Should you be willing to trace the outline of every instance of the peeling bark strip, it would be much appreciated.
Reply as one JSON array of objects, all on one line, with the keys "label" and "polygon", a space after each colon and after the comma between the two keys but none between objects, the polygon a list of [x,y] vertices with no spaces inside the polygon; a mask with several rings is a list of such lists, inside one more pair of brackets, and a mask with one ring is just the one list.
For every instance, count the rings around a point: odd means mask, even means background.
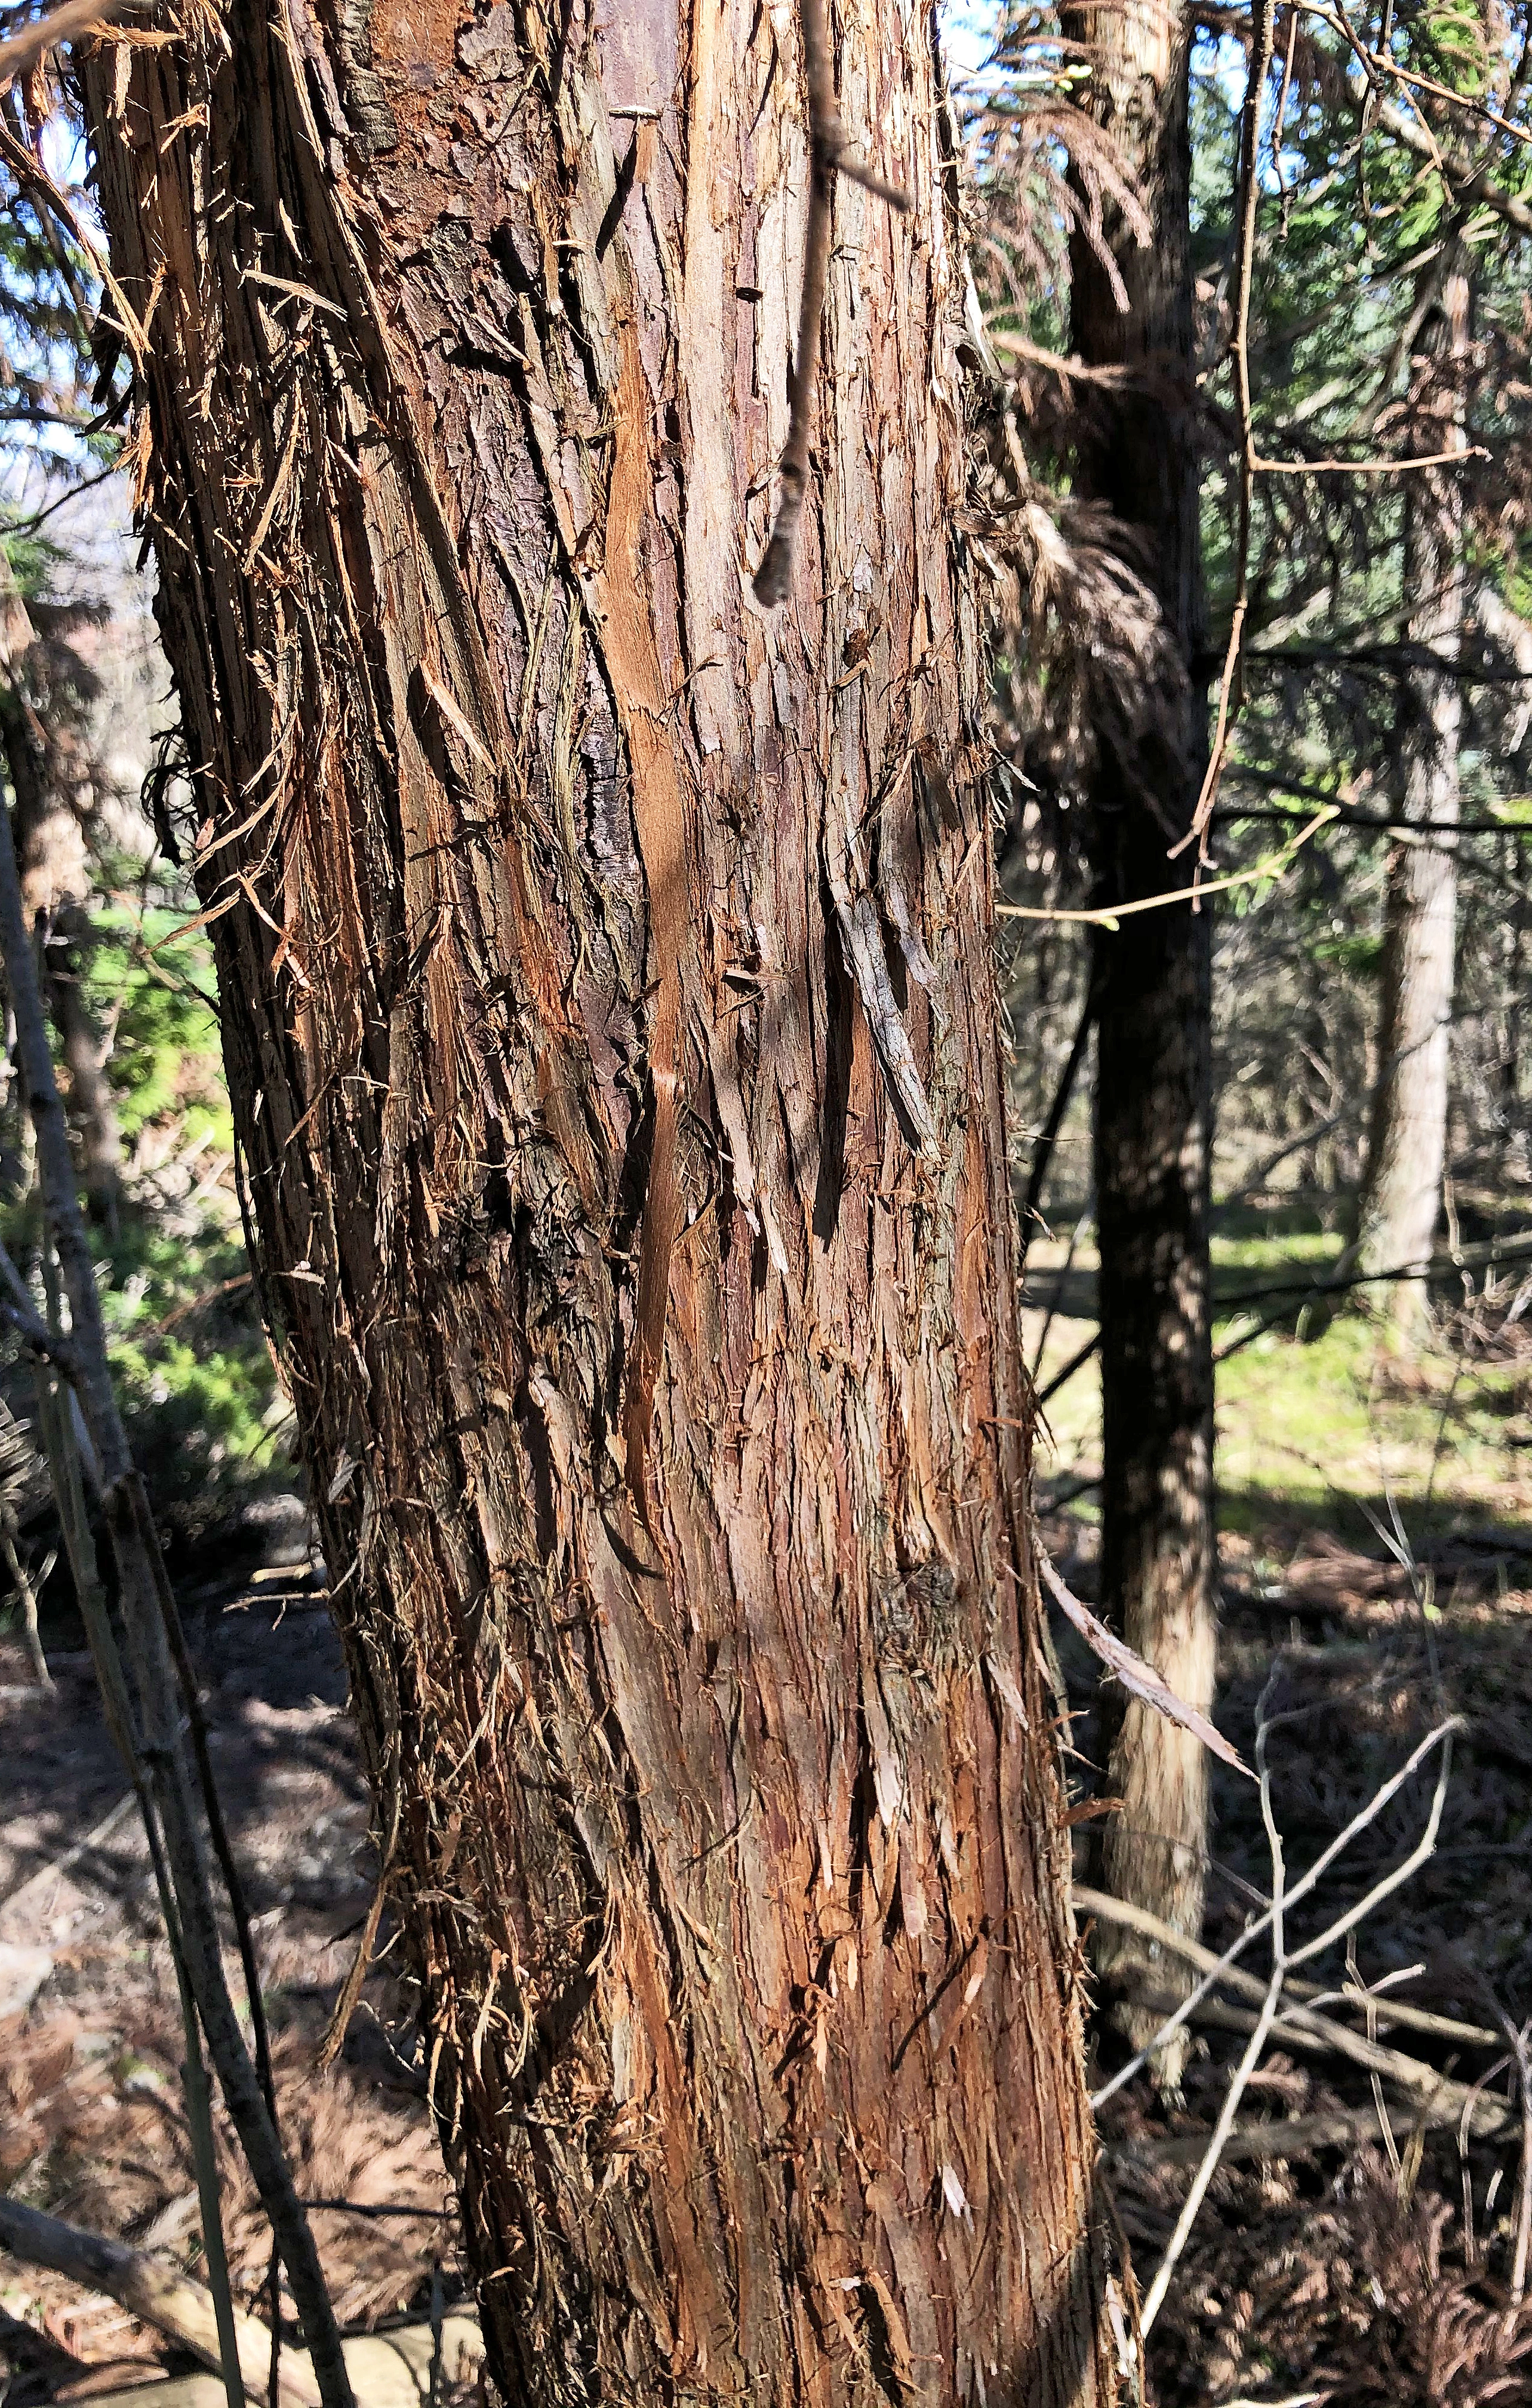
[{"label": "peeling bark strip", "polygon": [[964,457],[952,334],[960,315],[927,7],[894,0],[837,28],[841,107],[909,185],[904,216],[841,178],[825,273],[815,478],[800,517],[795,615],[766,618],[750,593],[781,445],[809,175],[789,0],[639,0],[598,37],[582,6],[198,2],[172,45],[100,47],[82,64],[115,272],[148,340],[138,400],[143,490],[195,778],[197,880],[219,956],[226,1051],[269,1318],[299,1413],[396,1901],[421,1985],[432,2095],[460,2189],[494,2372],[526,2402],[1104,2401],[1111,2393],[1058,1804],[1037,1658],[1009,1194],[977,753],[981,673],[956,522]]},{"label": "peeling bark strip", "polygon": [[798,12],[809,109],[809,198],[798,337],[791,381],[792,408],[788,437],[780,466],[782,494],[767,550],[754,580],[754,594],[764,607],[773,608],[785,599],[791,585],[798,529],[808,489],[815,378],[828,269],[834,186],[837,173],[845,173],[900,210],[909,208],[908,196],[852,159],[837,110],[834,69],[823,0],[799,0]]}]

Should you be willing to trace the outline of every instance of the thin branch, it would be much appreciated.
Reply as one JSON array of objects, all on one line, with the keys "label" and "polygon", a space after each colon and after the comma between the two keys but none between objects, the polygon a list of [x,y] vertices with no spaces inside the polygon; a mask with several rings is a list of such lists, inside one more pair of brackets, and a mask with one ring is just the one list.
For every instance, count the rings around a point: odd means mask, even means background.
[{"label": "thin branch", "polygon": [[[1371,2075],[1375,2083],[1388,2081],[1415,2104],[1431,2103],[1455,2120],[1474,2103],[1476,2092],[1421,2059],[1358,2033],[1309,2007],[1283,2004],[1273,2029],[1274,2037],[1291,2048],[1339,2057]],[[1126,1926],[1167,1948],[1173,1944],[1161,1935],[1168,1927],[1152,1930],[1160,1919],[1145,1914],[1140,1920],[1123,1913],[1121,1903],[1094,1890],[1078,1889],[1077,1899],[1101,1920]],[[1194,2012],[1201,2020],[1248,2033],[1253,2025],[1250,2014],[1202,1994]],[[1230,1969],[1220,1980],[1257,2005],[1264,2000],[1266,1985],[1253,1977]],[[1493,2127],[1495,2136],[1516,2128],[1509,2111],[1497,2106]],[[1499,2046],[1499,2034],[1489,2033],[1479,2036],[1481,2045]],[[1173,1953],[1189,1956],[1178,1935]],[[1205,1950],[1189,1961],[1199,1962],[1211,1953]],[[1370,2002],[1373,1993],[1361,1994]]]},{"label": "thin branch", "polygon": [[[221,2364],[212,2300],[204,2286],[121,2242],[92,2234],[7,2198],[0,2198],[0,2244],[24,2262],[56,2272],[92,2290],[103,2292],[215,2369]],[[254,2320],[236,2313],[235,2329],[242,2386],[253,2402],[264,2402],[267,2335]],[[311,2376],[294,2363],[283,2385],[286,2408],[318,2408],[319,2393]]]},{"label": "thin branch", "polygon": [[1383,102],[1378,113],[1379,123],[1418,155],[1428,161],[1459,200],[1485,207],[1525,236],[1532,236],[1532,202],[1511,194],[1470,163],[1442,151],[1424,126],[1410,120],[1392,102]]},{"label": "thin branch", "polygon": [[41,1641],[36,1594],[8,1527],[0,1525],[0,1544],[22,1613],[23,1637],[36,1684],[46,1693],[55,1687]]},{"label": "thin branch", "polygon": [[1252,464],[1254,471],[1261,474],[1307,475],[1328,474],[1368,475],[1393,475],[1458,464],[1473,459],[1487,460],[1492,456],[1482,446],[1462,447],[1436,453],[1394,458],[1379,455],[1358,460],[1326,458],[1316,460],[1281,461],[1257,456]]},{"label": "thin branch", "polygon": [[993,349],[1040,368],[1066,382],[1082,382],[1108,389],[1133,390],[1165,381],[1155,378],[1143,366],[1129,365],[1093,366],[1076,358],[1056,353],[1009,330],[997,329],[986,323],[985,335]]},{"label": "thin branch", "polygon": [[[1322,2147],[1352,2150],[1377,2136],[1376,2111],[1348,2110],[1235,2126],[1226,2138],[1221,2155],[1224,2164],[1300,2158]],[[1164,2138],[1136,2135],[1131,2146],[1109,2152],[1109,2163],[1169,2166],[1196,2163],[1207,2144],[1199,2134],[1181,2134]],[[1451,2128],[1453,2113],[1422,2106],[1415,2120],[1425,2128]],[[1309,2400],[1330,2399],[1330,2393],[1301,2395]]]},{"label": "thin branch", "polygon": [[1238,717],[1243,701],[1240,658],[1244,625],[1249,608],[1249,570],[1254,481],[1257,467],[1249,349],[1249,335],[1259,194],[1259,159],[1262,95],[1272,52],[1274,0],[1254,0],[1252,41],[1242,114],[1235,325],[1232,347],[1240,441],[1239,496],[1236,592],[1210,760],[1188,832],[1171,851],[1171,858],[1196,840],[1198,846],[1198,867],[1206,861],[1207,832],[1226,753],[1231,721]]},{"label": "thin branch", "polygon": [[[1461,1725],[1453,1719],[1436,1727],[1415,1748],[1404,1765],[1380,1789],[1325,1849],[1288,1893],[1289,1910],[1301,1903],[1356,1837],[1371,1824],[1437,1747],[1443,1744]],[[1095,2112],[1128,2082],[1185,2020],[1216,1982],[1268,1927],[1273,1912],[1268,1906],[1235,1941],[1142,2051],[1091,2097]],[[1412,1861],[1400,1878],[1406,1878],[1414,1868]]]},{"label": "thin branch", "polygon": [[[1215,1985],[1226,1985],[1255,2001],[1264,1994],[1261,1984],[1145,1908],[1077,1883],[1072,1892],[1078,1907],[1099,1918],[1133,1930],[1210,1975]],[[1391,1997],[1382,2003],[1379,2019],[1383,2028],[1396,2027],[1462,2046],[1498,2050],[1504,2043],[1501,2032],[1445,2016]],[[1287,1986],[1302,2004],[1286,2012],[1308,2029],[1327,2034],[1333,2029],[1349,2040],[1355,2037],[1319,2014],[1324,2003],[1362,2004],[1376,2000],[1377,1992],[1361,1993],[1349,1987],[1339,1994],[1312,1982],[1291,1981]]]},{"label": "thin branch", "polygon": [[[175,1627],[157,1534],[116,1399],[95,1270],[76,1182],[68,1126],[55,1075],[9,815],[0,810],[0,952],[16,1029],[16,1058],[36,1143],[37,1175],[47,1232],[68,1298],[72,1328],[66,1372],[79,1401],[95,1457],[137,1690],[138,1715],[123,1738],[129,1770],[140,1766],[165,1842],[186,1972],[224,2097],[275,2237],[279,2243],[326,2408],[354,2408],[335,2315],[319,2258],[231,1998],[223,1969],[221,1932],[184,1761],[170,1643]],[[61,1363],[60,1346],[45,1326],[37,1343],[36,1310],[8,1258],[0,1257],[7,1294],[0,1306],[44,1358]]]},{"label": "thin branch", "polygon": [[1100,1342],[1100,1332],[1098,1327],[1092,1336],[1066,1363],[1034,1397],[1034,1404],[1039,1411],[1097,1352]]},{"label": "thin branch", "polygon": [[1510,2322],[1513,2320],[1526,2291],[1529,2253],[1532,2249],[1532,2047],[1528,2047],[1532,2026],[1525,2023],[1517,2028],[1504,2018],[1504,2028],[1514,2053],[1522,2112],[1522,2143],[1520,2186],[1515,2231],[1515,2242],[1510,2285]]},{"label": "thin branch", "polygon": [[[1121,919],[1278,877],[1286,869],[1296,853],[1338,814],[1339,806],[1326,804],[1284,845],[1249,867],[1211,880],[1108,907],[1071,910],[1053,907],[1031,907],[1001,902],[994,907],[998,916],[1096,926],[1115,932]],[[1171,851],[1180,852],[1190,838],[1183,838]]]},{"label": "thin branch", "polygon": [[120,463],[114,462],[96,473],[70,484],[50,501],[27,517],[18,521],[7,521],[5,528],[6,536],[30,535],[76,497],[97,488],[120,474]]},{"label": "thin branch", "polygon": [[1267,1749],[1270,1726],[1263,1717],[1257,1724],[1256,1756],[1262,1812],[1272,1869],[1272,1889],[1268,1918],[1272,1932],[1272,1969],[1264,2001],[1244,2052],[1230,2081],[1219,2116],[1142,2307],[1139,2329],[1144,2336],[1152,2329],[1232,2128],[1240,2100],[1258,2062],[1278,2013],[1287,1964],[1284,1941],[1285,1866],[1282,1844],[1272,1810]]},{"label": "thin branch", "polygon": [[1034,1149],[1021,1220],[1023,1264],[1033,1222],[1038,1218],[1041,1201],[1058,1137],[1085,1055],[1094,1021],[1096,998],[1094,981],[1088,983],[1085,998],[1067,1057],[1048,1114]]}]

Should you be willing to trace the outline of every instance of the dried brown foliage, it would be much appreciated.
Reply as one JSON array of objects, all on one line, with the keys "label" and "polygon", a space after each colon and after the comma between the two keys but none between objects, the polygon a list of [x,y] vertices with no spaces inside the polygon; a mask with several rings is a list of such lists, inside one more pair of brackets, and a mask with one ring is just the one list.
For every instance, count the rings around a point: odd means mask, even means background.
[{"label": "dried brown foliage", "polygon": [[1164,782],[1163,759],[1184,725],[1185,666],[1141,565],[1134,563],[1131,535],[1097,506],[1065,500],[1027,481],[1016,499],[969,522],[995,570],[994,607],[1003,635],[996,663],[997,735],[1002,751],[1030,782],[1067,808],[1084,795],[1103,760],[1114,765],[1127,790],[1150,804]]},{"label": "dried brown foliage", "polygon": [[[0,2175],[24,2197],[88,2229],[168,2253],[204,2274],[190,2143],[180,2100],[179,2024],[170,2002],[141,1998],[129,2028],[107,2056],[98,2055],[84,2023],[65,2012],[35,2019],[5,2035]],[[455,2227],[441,2214],[449,2199],[438,2144],[423,2106],[381,2094],[357,2064],[343,2062],[322,2078],[311,2071],[315,2032],[291,2028],[277,2038],[274,2052],[279,2106],[298,2192],[307,2200],[341,2200],[360,2207],[421,2208],[422,2216],[372,2218],[338,2210],[319,2211],[313,2219],[340,2320],[350,2329],[365,2329],[419,2300],[433,2270],[455,2260]],[[223,2123],[218,2136],[226,2241],[236,2295],[252,2313],[264,2314],[271,2236],[247,2168]],[[28,2275],[44,2308],[73,2295],[65,2284]]]},{"label": "dried brown foliage", "polygon": [[[1525,2400],[1532,2391],[1532,2301],[1511,2308],[1501,2283],[1468,2258],[1460,2218],[1440,2193],[1423,2191],[1403,2201],[1381,2148],[1367,2148],[1327,2181],[1317,2180],[1314,2167],[1281,2164],[1223,2170],[1166,2302],[1151,2350],[1152,2398],[1163,2408],[1248,2393],[1280,2395],[1296,2386],[1339,2403],[1387,2402],[1390,2408],[1480,2408]],[[1171,2217],[1186,2175],[1180,2171],[1123,2177],[1117,2211],[1142,2271]]]}]

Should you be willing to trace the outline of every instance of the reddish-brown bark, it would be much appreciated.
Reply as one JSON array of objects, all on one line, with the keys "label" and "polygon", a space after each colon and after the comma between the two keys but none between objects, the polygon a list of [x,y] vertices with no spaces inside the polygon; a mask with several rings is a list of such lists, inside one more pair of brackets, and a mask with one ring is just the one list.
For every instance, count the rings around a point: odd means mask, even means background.
[{"label": "reddish-brown bark", "polygon": [[851,184],[838,189],[812,492],[788,607],[769,618],[750,598],[781,437],[807,178],[794,22],[784,7],[637,6],[596,41],[583,15],[388,0],[332,16],[242,3],[166,48],[98,51],[85,76],[118,283],[148,332],[139,374],[144,478],[201,811],[195,871],[218,945],[226,1048],[269,1312],[298,1407],[396,1901],[421,1980],[432,2093],[460,2187],[495,2374],[518,2401],[1103,2400],[1110,2391],[1057,1793],[1038,1669],[979,748],[980,666],[956,520],[963,463],[946,152],[928,8],[867,13],[842,35],[842,113],[915,203],[902,219]]}]

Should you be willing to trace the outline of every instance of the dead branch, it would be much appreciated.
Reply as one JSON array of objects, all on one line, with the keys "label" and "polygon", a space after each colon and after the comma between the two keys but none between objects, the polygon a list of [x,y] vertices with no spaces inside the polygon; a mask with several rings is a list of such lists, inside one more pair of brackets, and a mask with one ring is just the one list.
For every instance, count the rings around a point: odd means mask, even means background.
[{"label": "dead branch", "polygon": [[[118,1407],[93,1262],[76,1182],[67,1121],[58,1090],[9,817],[0,810],[0,948],[16,1030],[16,1054],[34,1128],[45,1229],[44,1271],[50,1309],[44,1324],[8,1256],[0,1246],[1,1308],[39,1356],[64,1372],[80,1404],[119,1577],[119,1593],[138,1704],[134,1713],[106,1617],[96,1660],[115,1739],[140,1797],[178,1973],[187,1985],[188,2071],[200,2076],[199,2018],[224,2097],[285,2263],[326,2408],[353,2408],[350,2385],[324,2274],[224,1974],[218,1916],[183,1752],[175,1660],[179,1660],[214,1842],[239,1922],[238,1884],[212,1788],[199,1707],[147,1496]],[[59,1339],[58,1276],[67,1296],[71,1326],[67,1350]],[[113,1670],[123,1694],[114,1710],[108,1684]],[[0,589],[14,582],[0,553]],[[210,2269],[219,2237],[208,2233]],[[254,1970],[246,1929],[247,1980]],[[258,1984],[252,1985],[251,2007],[258,2019]],[[206,2172],[211,2181],[210,2131]]]},{"label": "dead branch", "polygon": [[1395,103],[1384,101],[1377,111],[1377,122],[1418,155],[1429,160],[1458,201],[1487,208],[1523,235],[1532,235],[1532,202],[1508,193],[1476,166],[1454,154],[1441,150],[1423,126],[1410,120]]},{"label": "dead branch", "polygon": [[1272,1970],[1245,2049],[1232,2075],[1218,2117],[1178,2217],[1177,2224],[1144,2300],[1139,2321],[1140,2337],[1148,2335],[1162,2306],[1172,2277],[1235,2123],[1239,2103],[1276,2020],[1287,1965],[1285,1870],[1283,1846],[1273,1813],[1267,1748],[1272,1725],[1266,1715],[1266,1700],[1272,1684],[1269,1680],[1257,1713],[1255,1750],[1262,1815],[1267,1834],[1273,1883],[1267,1918],[1271,1932]]},{"label": "dead branch", "polygon": [[107,1842],[132,1813],[137,1799],[130,1789],[92,1830],[69,1846],[59,1857],[40,1867],[0,1902],[0,1915],[9,1914],[38,1897],[50,1883],[63,1880],[79,1862]]},{"label": "dead branch", "polygon": [[[1282,1988],[1296,1967],[1320,1956],[1352,1932],[1432,1853],[1446,1799],[1457,1718],[1445,1722],[1413,1753],[1410,1763],[1383,1786],[1293,1888],[1287,1888],[1284,1846],[1274,1815],[1268,1754],[1272,1734],[1293,1716],[1268,1713],[1268,1699],[1281,1672],[1279,1656],[1256,1711],[1255,1757],[1262,1815],[1271,1868],[1271,1898],[1264,1914],[1174,2010],[1133,2063],[1092,2101],[1095,2106],[1169,2038],[1196,2008],[1209,2020],[1249,2031],[1246,2045],[1233,2071],[1219,2114],[1143,2304],[1139,2331],[1146,2336],[1155,2321],[1204,2199],[1235,2128],[1239,2102],[1274,2030],[1291,2045],[1328,2047],[1406,2086],[1418,2104],[1445,2106],[1453,2097],[1466,2120],[1480,2096],[1399,2052],[1382,2048],[1301,2007],[1282,2016]],[[1414,1848],[1358,1900],[1332,1919],[1315,1937],[1294,1948],[1287,1938],[1287,1914],[1352,1838],[1380,1813],[1383,1800],[1439,1741],[1442,1757],[1425,1829]],[[1207,1999],[1215,1979],[1227,1980],[1233,1958],[1260,1928],[1270,1931],[1271,1970],[1266,1984],[1249,1984],[1261,2002],[1254,2014]]]},{"label": "dead branch", "polygon": [[[91,2233],[0,2196],[0,2245],[25,2263],[47,2269],[89,2289],[103,2293],[215,2369],[220,2363],[212,2296],[204,2286],[125,2243]],[[482,2339],[476,2317],[464,2310],[452,2310],[434,2327],[423,2322],[386,2333],[353,2336],[344,2345],[360,2408],[424,2408],[435,2393],[434,2366],[454,2377],[482,2360]],[[236,2314],[239,2359],[245,2392],[253,2408],[267,2408],[270,2334],[257,2319]],[[319,2408],[320,2393],[307,2352],[285,2353],[278,2389],[279,2408]],[[369,2207],[367,2214],[420,2213]],[[311,2206],[351,2205],[348,2202],[310,2201]]]},{"label": "dead branch", "polygon": [[1179,1696],[1148,1663],[1122,1641],[1067,1588],[1039,1541],[1035,1541],[1043,1580],[1067,1618],[1095,1654],[1132,1694],[1153,1710],[1190,1731],[1210,1752],[1249,1778],[1249,1770],[1238,1752],[1203,1713]]},{"label": "dead branch", "polygon": [[[1224,2145],[1223,2163],[1299,2158],[1322,2148],[1353,2149],[1379,2137],[1376,2109],[1346,2110],[1232,2127]],[[1206,2149],[1206,2136],[1196,2133],[1138,2138],[1106,2153],[1109,2171],[1141,2165],[1169,2166],[1196,2164]],[[1416,2124],[1424,2130],[1450,2128],[1455,2118],[1445,2110],[1425,2103],[1417,2110]]]},{"label": "dead branch", "polygon": [[[1201,1943],[1178,1931],[1144,1908],[1076,1883],[1073,1892],[1077,1907],[1102,1919],[1130,1928],[1178,1955],[1243,1996],[1259,1998],[1265,1985],[1229,1966]],[[1391,1998],[1377,2003],[1377,2019],[1380,2028],[1395,2026],[1461,2045],[1499,2050],[1504,2036],[1490,2028],[1442,2016]],[[1336,2000],[1336,1993],[1313,1983],[1293,1981],[1287,1986],[1302,2001]],[[1339,2002],[1366,2006],[1368,1995],[1348,1989]],[[1316,2014],[1311,2020],[1316,2028],[1325,2020]]]},{"label": "dead branch", "polygon": [[[1195,901],[1245,884],[1274,879],[1284,872],[1293,854],[1336,815],[1337,806],[1326,805],[1285,845],[1246,868],[1214,879],[1107,907],[1071,909],[996,903],[996,916],[1099,926],[1115,933],[1121,919],[1189,900]],[[1172,854],[1181,851],[1190,837],[1171,848]]]},{"label": "dead branch", "polygon": [[[1422,2060],[1375,2043],[1324,2017],[1283,2006],[1268,2025],[1268,2036],[1285,2048],[1309,2056],[1338,2056],[1400,2091],[1414,2109],[1429,2108],[1442,2127],[1456,2124],[1470,2107],[1479,2138],[1499,2141],[1521,2137],[1521,2115],[1501,2100],[1444,2074]],[[1231,2032],[1251,2034],[1260,2019],[1256,2012],[1209,1997],[1198,2002],[1191,2019]],[[1170,2008],[1178,2002],[1167,1994],[1135,1985],[1135,1997],[1150,2007]],[[1241,1994],[1265,1998],[1267,1985],[1245,1978]]]},{"label": "dead branch", "polygon": [[1243,707],[1241,650],[1249,602],[1250,550],[1256,462],[1249,337],[1259,190],[1259,158],[1262,96],[1272,49],[1275,0],[1255,0],[1241,127],[1235,322],[1232,347],[1240,437],[1237,585],[1209,764],[1188,832],[1171,850],[1171,858],[1196,841],[1198,871],[1206,865],[1208,831],[1226,754],[1230,722]]},{"label": "dead branch", "polygon": [[50,50],[68,41],[95,33],[127,13],[136,0],[64,0],[64,4],[0,42],[0,84],[24,74]]},{"label": "dead branch", "polygon": [[[222,2367],[213,2294],[204,2286],[121,2242],[94,2235],[7,2198],[0,2197],[0,2244],[26,2263],[44,2268],[87,2288],[104,2292],[133,2315],[178,2343],[216,2372]],[[271,2344],[269,2334],[258,2321],[235,2312],[240,2372],[247,2396],[261,2408],[266,2403]],[[320,2408],[320,2393],[311,2372],[291,2353],[284,2359],[279,2392],[285,2408]]]},{"label": "dead branch", "polygon": [[[1314,1889],[1335,1861],[1378,1816],[1437,1747],[1442,1747],[1443,1758],[1425,1831],[1413,1850],[1356,1903],[1288,1959],[1289,1970],[1339,1941],[1410,1877],[1432,1853],[1445,1799],[1451,1758],[1451,1739],[1464,1725],[1456,1716],[1439,1725],[1420,1742],[1401,1768],[1383,1784],[1287,1892],[1289,1912]],[[1247,1926],[1145,2047],[1092,2097],[1091,2105],[1096,2111],[1133,2077],[1201,2001],[1224,1973],[1275,1920],[1274,1903]]]}]

